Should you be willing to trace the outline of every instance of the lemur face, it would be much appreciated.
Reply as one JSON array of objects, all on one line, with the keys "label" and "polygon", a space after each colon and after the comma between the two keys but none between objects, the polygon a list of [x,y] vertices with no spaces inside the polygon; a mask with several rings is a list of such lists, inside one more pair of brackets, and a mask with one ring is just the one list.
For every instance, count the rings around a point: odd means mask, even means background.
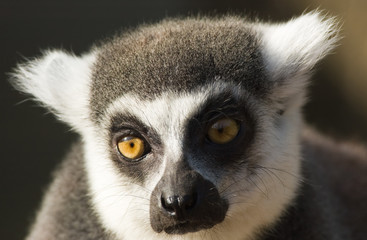
[{"label": "lemur face", "polygon": [[[284,120],[277,112],[238,87],[219,81],[189,93],[165,93],[153,100],[142,100],[129,94],[114,101],[107,110],[107,114],[101,122],[109,124],[100,126],[96,124],[95,134],[86,138],[87,165],[95,196],[95,204],[109,226],[115,226],[117,230],[131,233],[135,226],[141,226],[141,230],[151,229],[153,236],[161,234],[182,234],[200,237],[208,231],[217,232],[224,227],[228,228],[248,221],[247,225],[253,224],[261,219],[280,214],[278,205],[284,205],[292,196],[297,183],[297,178],[291,175],[298,173],[298,157],[296,136],[292,134],[286,135],[280,142],[276,136],[281,136],[281,131],[292,131],[294,126],[282,126]],[[299,119],[295,115],[294,120],[297,127]],[[278,167],[288,165],[287,170]],[[268,153],[273,149],[278,149],[272,154]]]},{"label": "lemur face", "polygon": [[116,38],[94,49],[84,57],[75,57],[59,52],[49,52],[46,57],[20,69],[16,77],[20,79],[41,79],[32,83],[19,81],[20,88],[31,93],[80,133],[84,141],[85,163],[94,210],[105,228],[124,239],[239,239],[251,236],[262,227],[274,223],[295,195],[299,180],[300,161],[298,136],[301,123],[300,110],[304,96],[304,88],[309,72],[319,59],[331,49],[336,40],[335,31],[332,20],[324,20],[316,13],[311,13],[283,24],[275,25],[248,22],[236,17],[227,17],[220,19],[190,19],[165,21],[157,25],[144,27]]}]

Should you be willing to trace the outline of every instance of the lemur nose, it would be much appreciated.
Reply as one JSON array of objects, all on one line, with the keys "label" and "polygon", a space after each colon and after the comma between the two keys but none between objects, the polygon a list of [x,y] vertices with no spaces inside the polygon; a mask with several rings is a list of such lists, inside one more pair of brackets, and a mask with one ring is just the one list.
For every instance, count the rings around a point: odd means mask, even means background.
[{"label": "lemur nose", "polygon": [[180,168],[172,173],[164,174],[152,192],[150,202],[150,222],[154,231],[158,233],[164,231],[168,234],[184,234],[190,232],[195,232],[203,229],[207,229],[224,220],[228,207],[227,201],[221,197],[216,187],[213,183],[206,179],[199,173],[184,166]]},{"label": "lemur nose", "polygon": [[194,208],[197,202],[198,198],[198,194],[195,192],[191,194],[182,195],[164,196],[164,194],[162,194],[161,199],[161,204],[162,208],[172,216],[173,216],[179,219],[184,217],[188,211]]}]

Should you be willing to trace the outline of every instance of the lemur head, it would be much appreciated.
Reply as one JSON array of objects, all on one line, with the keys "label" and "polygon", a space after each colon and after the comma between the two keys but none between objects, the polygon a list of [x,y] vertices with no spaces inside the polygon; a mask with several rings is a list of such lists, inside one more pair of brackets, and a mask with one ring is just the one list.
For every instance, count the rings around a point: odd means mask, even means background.
[{"label": "lemur head", "polygon": [[32,95],[80,134],[84,143],[85,165],[93,209],[106,229],[125,239],[238,239],[250,236],[276,221],[295,196],[300,178],[299,131],[301,123],[300,109],[304,101],[305,89],[310,73],[315,64],[333,48],[337,39],[334,20],[321,17],[316,11],[280,24],[249,22],[239,17],[174,19],[148,26],[120,35],[79,57],[60,51],[49,51],[41,58],[19,66],[15,76],[15,82],[19,89]]}]

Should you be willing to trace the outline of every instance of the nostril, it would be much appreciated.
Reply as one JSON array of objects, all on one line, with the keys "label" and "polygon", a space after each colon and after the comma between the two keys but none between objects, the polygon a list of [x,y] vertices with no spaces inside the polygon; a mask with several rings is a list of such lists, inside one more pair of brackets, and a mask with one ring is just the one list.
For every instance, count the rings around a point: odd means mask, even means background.
[{"label": "nostril", "polygon": [[179,216],[185,215],[187,211],[192,209],[196,206],[198,198],[198,194],[196,192],[194,193],[189,195],[179,196],[175,195],[173,196],[165,197],[163,193],[160,200],[162,208],[172,216],[181,217]]},{"label": "nostril", "polygon": [[166,199],[162,194],[161,198],[161,202],[162,208],[166,210],[168,212],[172,214],[176,213],[175,212],[175,208],[176,209],[178,205],[177,201],[178,202],[175,196],[167,197]]},{"label": "nostril", "polygon": [[196,206],[197,200],[197,194],[196,192],[191,195],[185,195],[184,198],[184,203],[183,201],[182,205],[186,211],[187,210],[194,208],[195,204]]}]

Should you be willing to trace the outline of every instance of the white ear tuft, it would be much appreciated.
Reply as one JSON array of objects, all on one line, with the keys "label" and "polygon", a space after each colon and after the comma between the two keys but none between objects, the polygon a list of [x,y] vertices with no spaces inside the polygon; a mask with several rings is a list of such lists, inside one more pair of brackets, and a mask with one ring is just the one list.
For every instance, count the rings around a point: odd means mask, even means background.
[{"label": "white ear tuft", "polygon": [[89,113],[88,108],[90,77],[91,66],[94,61],[94,54],[90,54],[79,57],[60,51],[55,50],[45,52],[43,57],[19,65],[12,77],[11,82],[18,90],[33,95],[35,99],[47,107],[61,119],[77,130],[81,129],[85,119]]},{"label": "white ear tuft", "polygon": [[307,73],[313,68],[315,64],[334,48],[339,38],[338,36],[339,28],[336,19],[323,16],[317,10],[309,13],[281,24],[264,24],[260,26],[263,44],[263,54],[267,70],[274,79],[288,78]]}]

